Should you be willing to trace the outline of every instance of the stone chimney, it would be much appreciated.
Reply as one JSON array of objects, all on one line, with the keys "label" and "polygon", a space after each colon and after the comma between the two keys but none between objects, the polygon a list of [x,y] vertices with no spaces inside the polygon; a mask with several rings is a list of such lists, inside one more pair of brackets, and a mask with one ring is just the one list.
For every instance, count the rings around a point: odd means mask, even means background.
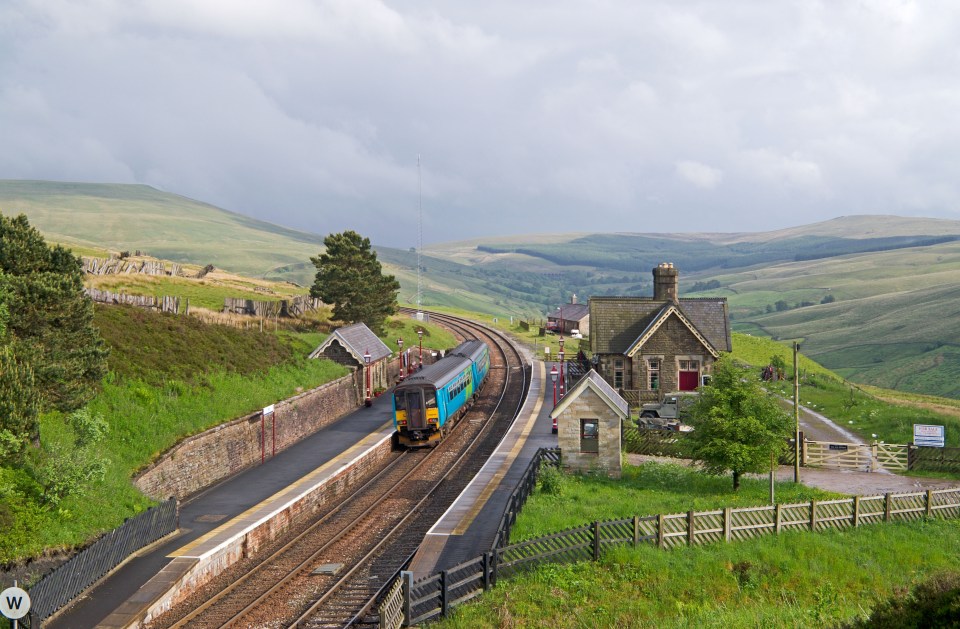
[{"label": "stone chimney", "polygon": [[660,263],[657,267],[652,270],[654,279],[654,292],[653,299],[656,301],[671,301],[678,304],[678,270],[674,268],[673,263]]},{"label": "stone chimney", "polygon": [[576,305],[577,303],[577,295],[574,293],[571,298],[571,304]]}]

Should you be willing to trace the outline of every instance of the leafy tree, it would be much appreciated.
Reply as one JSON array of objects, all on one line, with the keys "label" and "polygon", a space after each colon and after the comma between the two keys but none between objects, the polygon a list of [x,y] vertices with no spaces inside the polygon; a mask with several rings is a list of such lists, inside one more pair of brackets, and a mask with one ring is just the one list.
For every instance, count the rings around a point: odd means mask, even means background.
[{"label": "leafy tree", "polygon": [[708,474],[721,475],[729,471],[733,473],[733,488],[738,491],[742,474],[763,472],[770,470],[771,454],[776,457],[786,448],[793,421],[776,401],[747,370],[736,365],[730,357],[724,357],[716,363],[710,385],[702,388],[700,398],[691,410],[691,423],[695,429],[689,435],[694,459],[703,463]]},{"label": "leafy tree", "polygon": [[48,247],[39,232],[30,226],[24,214],[12,219],[0,215],[0,291],[6,304],[6,333],[0,341],[11,349],[17,364],[28,366],[32,371],[41,411],[51,409],[69,412],[84,406],[96,393],[107,369],[106,360],[108,350],[93,323],[93,303],[83,292],[81,262],[62,246]]},{"label": "leafy tree", "polygon": [[778,300],[775,304],[775,308],[777,312],[785,311],[790,309],[790,305],[784,300]]},{"label": "leafy tree", "polygon": [[826,304],[833,303],[836,299],[834,295],[830,294],[828,294],[823,297],[820,302],[822,304]]},{"label": "leafy tree", "polygon": [[397,311],[397,296],[401,284],[391,275],[383,275],[381,265],[371,247],[370,241],[352,230],[341,233],[328,235],[324,240],[326,252],[310,259],[317,269],[315,281],[310,291],[311,296],[333,306],[333,317],[338,320],[350,322],[362,322],[378,335],[383,333],[385,318]]}]

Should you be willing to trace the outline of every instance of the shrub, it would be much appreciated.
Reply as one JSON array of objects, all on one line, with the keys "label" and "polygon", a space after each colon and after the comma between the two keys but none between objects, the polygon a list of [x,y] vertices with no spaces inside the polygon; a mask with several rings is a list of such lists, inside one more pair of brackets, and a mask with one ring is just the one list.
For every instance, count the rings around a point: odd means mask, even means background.
[{"label": "shrub", "polygon": [[936,573],[917,585],[909,595],[896,597],[878,604],[868,618],[857,620],[844,626],[850,629],[869,628],[960,627],[960,572],[952,571]]},{"label": "shrub", "polygon": [[540,471],[537,482],[539,490],[543,493],[548,495],[561,496],[564,490],[564,478],[563,474],[556,466],[547,464],[541,464]]}]

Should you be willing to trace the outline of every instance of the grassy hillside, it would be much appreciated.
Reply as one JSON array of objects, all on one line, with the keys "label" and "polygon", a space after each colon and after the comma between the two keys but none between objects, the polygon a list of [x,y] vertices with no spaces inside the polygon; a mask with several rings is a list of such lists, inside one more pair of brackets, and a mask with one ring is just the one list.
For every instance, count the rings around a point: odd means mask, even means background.
[{"label": "grassy hillside", "polygon": [[[960,221],[884,216],[856,216],[766,233],[701,234],[550,234],[491,238],[430,246],[424,250],[418,279],[416,252],[376,247],[385,269],[401,281],[400,303],[416,304],[419,279],[422,306],[472,311],[495,317],[540,318],[576,293],[582,301],[601,295],[652,295],[651,270],[658,262],[672,261],[679,269],[682,296],[727,296],[735,330],[776,338],[801,340],[804,352],[854,381],[930,394],[960,397],[956,363],[960,327],[953,324],[960,300]],[[69,244],[78,253],[98,245],[114,250],[145,251],[157,257],[201,266],[209,264],[252,277],[287,280],[306,286],[312,283],[314,270],[308,259],[320,252],[323,237],[282,228],[144,186],[17,181],[0,181],[0,213],[23,213],[51,240]],[[155,286],[139,280],[96,279],[94,283],[154,294]]]},{"label": "grassy hillside", "polygon": [[79,245],[103,247],[114,250],[143,251],[158,258],[185,263],[206,264],[255,277],[288,279],[304,285],[312,276],[309,257],[321,252],[323,237],[278,226],[224,210],[211,205],[142,185],[70,183],[40,181],[0,180],[0,212],[6,215],[27,214],[31,224],[42,232],[47,240]]}]

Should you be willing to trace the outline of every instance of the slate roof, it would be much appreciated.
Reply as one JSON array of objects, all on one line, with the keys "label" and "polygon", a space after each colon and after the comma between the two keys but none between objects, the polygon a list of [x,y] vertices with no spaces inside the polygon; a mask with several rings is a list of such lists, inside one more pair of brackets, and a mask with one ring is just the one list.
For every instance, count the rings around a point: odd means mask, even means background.
[{"label": "slate roof", "polygon": [[[640,297],[615,297],[591,297],[590,302],[591,323],[590,327],[591,349],[596,354],[627,354],[673,302]],[[676,307],[706,340],[718,351],[732,351],[732,342],[726,298],[681,298]]]},{"label": "slate roof", "polygon": [[331,343],[338,342],[356,359],[359,364],[364,364],[364,354],[369,351],[372,363],[392,355],[390,348],[379,339],[366,325],[361,322],[339,328],[332,333],[327,339],[310,354],[308,358],[318,358]]},{"label": "slate roof", "polygon": [[599,396],[623,419],[629,416],[629,406],[627,401],[592,368],[563,398],[552,411],[551,415],[557,417],[565,410],[568,405],[588,388],[592,389]]},{"label": "slate roof", "polygon": [[[562,316],[564,321],[580,321],[590,314],[590,309],[589,304],[581,304],[565,304],[562,308]],[[561,310],[559,307],[548,315],[548,319],[560,320],[561,314]]]}]

